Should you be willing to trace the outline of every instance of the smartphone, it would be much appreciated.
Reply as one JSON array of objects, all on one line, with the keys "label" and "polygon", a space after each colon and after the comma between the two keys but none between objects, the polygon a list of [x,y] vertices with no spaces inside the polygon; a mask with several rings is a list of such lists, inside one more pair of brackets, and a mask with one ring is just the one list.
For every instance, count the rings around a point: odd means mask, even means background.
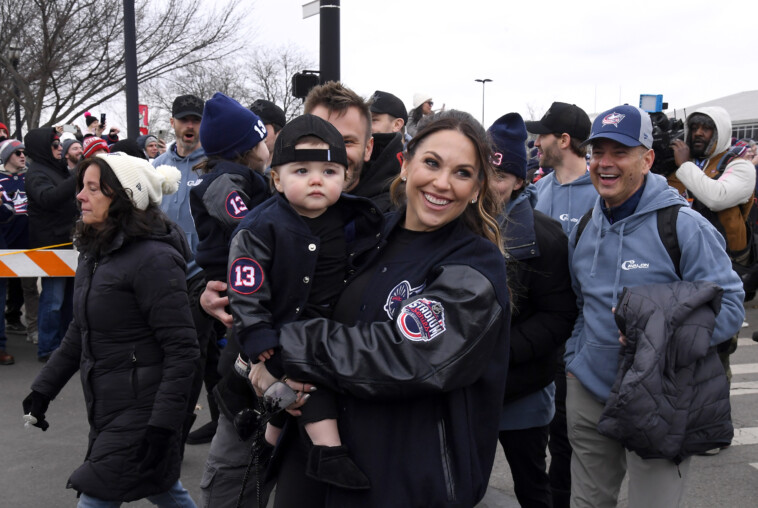
[{"label": "smartphone", "polygon": [[165,140],[167,134],[167,130],[165,129],[158,129],[157,133],[157,137],[160,139],[164,139]]},{"label": "smartphone", "polygon": [[71,133],[76,134],[76,129],[73,125],[69,124],[64,124],[63,127],[63,131]]},{"label": "smartphone", "polygon": [[105,125],[106,121],[106,115],[105,113],[101,113],[100,118],[100,125],[103,126]]}]

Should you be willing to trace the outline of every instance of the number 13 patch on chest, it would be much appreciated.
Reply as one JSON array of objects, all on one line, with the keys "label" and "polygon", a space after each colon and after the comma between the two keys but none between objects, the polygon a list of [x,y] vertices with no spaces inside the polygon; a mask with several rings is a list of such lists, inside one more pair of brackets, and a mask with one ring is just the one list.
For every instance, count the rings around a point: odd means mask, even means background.
[{"label": "number 13 patch on chest", "polygon": [[411,341],[430,341],[446,331],[444,309],[441,303],[423,298],[419,298],[403,307],[400,312],[396,322],[402,334]]},{"label": "number 13 patch on chest", "polygon": [[254,293],[259,290],[263,282],[264,278],[262,269],[258,262],[250,258],[242,257],[234,260],[231,265],[228,279],[231,289],[240,294],[247,295]]}]

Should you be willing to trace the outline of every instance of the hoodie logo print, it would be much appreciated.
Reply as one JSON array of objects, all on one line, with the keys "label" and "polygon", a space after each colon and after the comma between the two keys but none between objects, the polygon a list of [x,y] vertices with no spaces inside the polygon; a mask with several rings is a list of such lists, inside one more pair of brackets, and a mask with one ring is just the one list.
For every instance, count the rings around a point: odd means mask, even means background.
[{"label": "hoodie logo print", "polygon": [[649,263],[638,263],[634,260],[626,260],[621,265],[621,269],[624,270],[645,269],[649,268]]},{"label": "hoodie logo print", "polygon": [[618,124],[622,121],[625,116],[624,114],[620,114],[615,112],[607,115],[602,119],[602,125],[613,125],[614,127],[618,127]]}]

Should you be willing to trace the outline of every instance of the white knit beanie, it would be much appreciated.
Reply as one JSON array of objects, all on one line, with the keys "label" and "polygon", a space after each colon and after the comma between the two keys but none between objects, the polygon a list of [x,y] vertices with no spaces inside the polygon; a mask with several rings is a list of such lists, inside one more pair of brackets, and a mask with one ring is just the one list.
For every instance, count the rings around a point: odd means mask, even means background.
[{"label": "white knit beanie", "polygon": [[415,93],[413,97],[413,108],[417,108],[426,102],[432,99],[432,96],[428,94],[424,93]]},{"label": "white knit beanie", "polygon": [[120,183],[131,197],[133,203],[138,209],[145,210],[150,202],[159,205],[164,194],[171,194],[177,191],[181,175],[180,171],[173,166],[165,165],[154,167],[146,160],[128,155],[122,152],[108,154],[99,154],[95,156],[104,160],[114,172]]}]

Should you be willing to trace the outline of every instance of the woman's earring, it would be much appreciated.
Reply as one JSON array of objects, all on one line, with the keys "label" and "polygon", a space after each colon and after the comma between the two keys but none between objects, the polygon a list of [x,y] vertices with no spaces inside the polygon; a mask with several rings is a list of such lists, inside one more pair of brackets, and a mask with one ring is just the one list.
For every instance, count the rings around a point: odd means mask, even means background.
[{"label": "woman's earring", "polygon": [[404,175],[402,178],[401,176],[401,181],[404,182],[408,181],[407,180],[407,179]]},{"label": "woman's earring", "polygon": [[475,199],[472,199],[471,204],[475,204],[477,200],[477,198],[473,198]]}]

